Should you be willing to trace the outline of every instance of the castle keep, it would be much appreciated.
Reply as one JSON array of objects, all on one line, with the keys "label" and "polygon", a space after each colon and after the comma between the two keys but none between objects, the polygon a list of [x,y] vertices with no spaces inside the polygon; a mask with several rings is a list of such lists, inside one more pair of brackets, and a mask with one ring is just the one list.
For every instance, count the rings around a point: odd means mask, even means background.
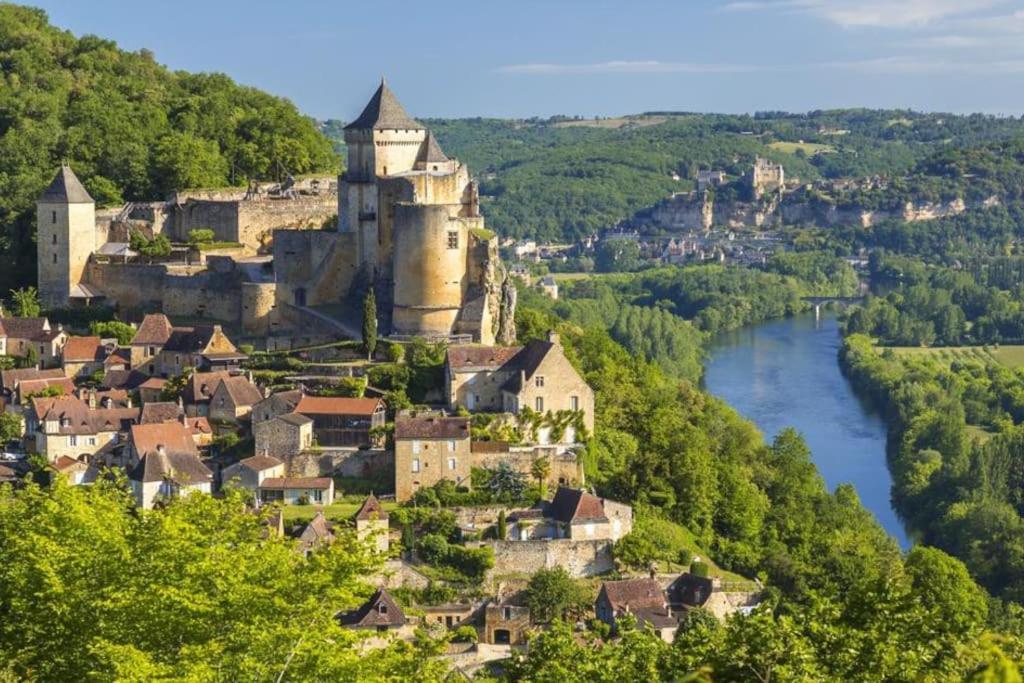
[{"label": "castle keep", "polygon": [[[93,200],[69,167],[63,166],[37,203],[39,288],[45,306],[105,303],[132,314],[151,311],[237,323],[246,336],[285,336],[296,331],[358,334],[362,298],[372,288],[376,294],[382,331],[396,337],[469,340],[485,344],[514,342],[515,289],[498,257],[496,236],[485,229],[476,186],[465,165],[447,156],[424,125],[409,116],[384,81],[361,113],[345,130],[348,153],[347,171],[337,179],[315,179],[300,187],[291,182],[268,193],[255,186],[245,192],[209,191],[176,194],[166,202],[130,203],[118,209],[97,212]],[[211,228],[219,241],[236,245],[227,252],[190,253],[183,249],[168,258],[142,259],[129,248],[132,232],[151,238],[160,233],[179,243],[187,240],[190,229]],[[336,229],[330,213],[337,207]]]}]

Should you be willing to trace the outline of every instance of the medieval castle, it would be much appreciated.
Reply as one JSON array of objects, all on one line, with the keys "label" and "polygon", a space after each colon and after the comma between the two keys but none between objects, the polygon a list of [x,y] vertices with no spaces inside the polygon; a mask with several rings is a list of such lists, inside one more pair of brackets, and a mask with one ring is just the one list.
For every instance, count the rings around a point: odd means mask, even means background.
[{"label": "medieval castle", "polygon": [[[399,339],[416,336],[493,344],[514,342],[515,289],[498,257],[496,236],[484,228],[477,187],[465,165],[446,156],[429,130],[409,115],[383,81],[360,115],[345,128],[348,168],[338,179],[310,179],[271,188],[252,186],[246,190],[178,192],[166,202],[133,202],[117,209],[97,211],[91,197],[68,166],[63,166],[37,203],[39,293],[44,306],[107,304],[129,315],[158,310],[173,316],[210,318],[237,326],[243,336],[271,340],[322,333],[357,335],[361,298],[373,287],[383,329]],[[204,251],[179,247],[167,258],[143,259],[129,247],[131,233],[151,238],[160,233],[177,243],[185,243],[192,229],[210,229],[228,248]]]}]

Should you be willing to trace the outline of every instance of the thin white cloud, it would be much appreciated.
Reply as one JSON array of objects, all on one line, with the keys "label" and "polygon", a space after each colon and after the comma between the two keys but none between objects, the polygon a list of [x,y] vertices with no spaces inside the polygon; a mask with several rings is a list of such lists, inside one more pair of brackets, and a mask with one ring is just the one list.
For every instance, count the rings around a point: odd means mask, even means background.
[{"label": "thin white cloud", "polygon": [[976,15],[1006,4],[1009,0],[751,0],[747,1],[740,0],[727,3],[721,8],[726,11],[780,11],[805,14],[822,19],[846,28],[868,27],[901,28],[929,26],[950,18]]},{"label": "thin white cloud", "polygon": [[499,73],[534,75],[623,74],[695,73],[742,73],[767,70],[764,66],[741,64],[712,64],[681,62],[668,62],[652,60],[619,60],[594,63],[531,63],[502,66],[495,70]]}]

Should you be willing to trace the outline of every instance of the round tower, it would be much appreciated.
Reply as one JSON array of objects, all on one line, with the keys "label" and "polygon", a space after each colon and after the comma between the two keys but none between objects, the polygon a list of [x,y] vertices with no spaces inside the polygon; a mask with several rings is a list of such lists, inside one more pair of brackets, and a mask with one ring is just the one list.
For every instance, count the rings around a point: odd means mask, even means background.
[{"label": "round tower", "polygon": [[95,203],[68,165],[63,165],[50,185],[37,201],[37,254],[39,298],[44,307],[67,306],[72,296],[82,296],[83,292],[76,288],[83,280],[88,259],[96,247]]},{"label": "round tower", "polygon": [[416,205],[408,203],[395,204],[393,331],[398,334],[430,336],[451,334],[457,320],[467,286],[467,250],[468,232],[463,222],[456,217],[451,216],[449,207],[444,205]]}]

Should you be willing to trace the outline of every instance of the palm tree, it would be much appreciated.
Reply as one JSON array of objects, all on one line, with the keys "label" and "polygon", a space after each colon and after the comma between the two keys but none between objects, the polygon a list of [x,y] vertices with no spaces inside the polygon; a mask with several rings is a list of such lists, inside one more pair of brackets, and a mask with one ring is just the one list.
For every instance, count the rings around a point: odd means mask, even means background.
[{"label": "palm tree", "polygon": [[542,456],[535,459],[531,465],[531,475],[537,480],[541,498],[546,498],[547,480],[551,473],[551,462],[547,456]]}]

